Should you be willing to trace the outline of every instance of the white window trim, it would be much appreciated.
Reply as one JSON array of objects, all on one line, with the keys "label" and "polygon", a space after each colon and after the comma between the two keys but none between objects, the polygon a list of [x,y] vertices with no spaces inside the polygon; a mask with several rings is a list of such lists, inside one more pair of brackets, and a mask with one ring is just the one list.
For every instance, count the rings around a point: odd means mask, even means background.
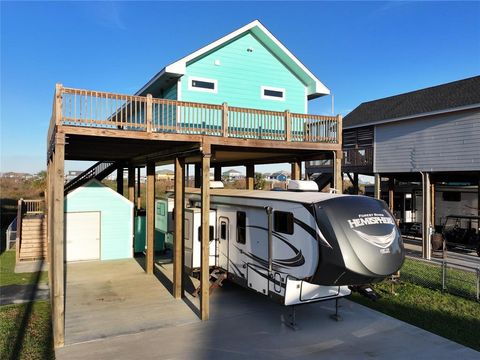
[{"label": "white window trim", "polygon": [[[199,77],[190,76],[188,79],[188,90],[195,91],[211,93],[217,93],[218,91],[218,84],[217,80]],[[203,88],[195,87],[192,86],[192,81],[197,81],[210,82],[214,84],[214,89],[207,89]]]},{"label": "white window trim", "polygon": [[[268,86],[261,86],[261,99],[264,99],[278,101],[282,101],[282,102],[286,101],[286,91],[284,88],[280,88]],[[264,90],[280,91],[283,93],[283,97],[281,98],[272,96],[264,95]]]}]

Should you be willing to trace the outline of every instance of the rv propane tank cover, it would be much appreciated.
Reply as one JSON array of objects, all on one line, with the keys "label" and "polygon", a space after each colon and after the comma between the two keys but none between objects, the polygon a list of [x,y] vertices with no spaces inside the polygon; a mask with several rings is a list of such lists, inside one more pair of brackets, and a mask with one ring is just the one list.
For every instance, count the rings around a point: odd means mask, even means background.
[{"label": "rv propane tank cover", "polygon": [[318,186],[315,181],[295,180],[290,180],[288,184],[288,190],[293,191],[310,191],[317,192],[319,191]]}]

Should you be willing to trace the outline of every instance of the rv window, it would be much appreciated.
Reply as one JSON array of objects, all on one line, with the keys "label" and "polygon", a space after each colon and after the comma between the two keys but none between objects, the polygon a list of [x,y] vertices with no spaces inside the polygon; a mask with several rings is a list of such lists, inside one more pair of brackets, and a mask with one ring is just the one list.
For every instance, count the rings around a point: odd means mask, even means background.
[{"label": "rv window", "polygon": [[246,242],[246,213],[244,212],[238,211],[237,214],[237,243],[245,244]]},{"label": "rv window", "polygon": [[444,201],[456,202],[460,202],[461,200],[461,192],[445,191],[444,191],[442,196]]},{"label": "rv window", "polygon": [[289,212],[275,211],[274,214],[274,231],[287,234],[291,234],[290,235],[294,233],[294,218],[293,214]]},{"label": "rv window", "polygon": [[227,223],[225,221],[221,221],[220,234],[221,241],[222,240],[226,240],[227,238]]},{"label": "rv window", "polygon": [[[210,225],[209,228],[209,241],[215,240],[214,239],[214,227]],[[199,226],[198,231],[198,239],[199,243],[201,241],[202,233],[202,226]]]},{"label": "rv window", "polygon": [[165,216],[165,204],[161,202],[159,202],[158,205],[158,209],[157,209],[160,216]]}]

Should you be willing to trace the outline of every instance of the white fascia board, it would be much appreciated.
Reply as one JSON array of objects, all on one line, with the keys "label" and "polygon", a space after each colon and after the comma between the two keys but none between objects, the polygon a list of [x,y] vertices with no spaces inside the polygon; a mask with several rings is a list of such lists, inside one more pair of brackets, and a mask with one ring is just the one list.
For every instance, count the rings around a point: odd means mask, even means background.
[{"label": "white fascia board", "polygon": [[408,116],[388,119],[376,121],[360,124],[349,126],[343,126],[343,130],[375,125],[381,125],[387,123],[397,122],[401,121],[414,119],[419,118],[445,114],[460,111],[468,110],[478,108],[480,107],[480,103],[478,104],[468,105],[454,108],[446,109],[435,111],[415,114]]},{"label": "white fascia board", "polygon": [[[277,39],[256,19],[248,24],[207,45],[192,53],[167,66],[136,93],[139,94],[159,78],[165,74],[170,74],[178,76],[183,76],[186,72],[186,64],[192,60],[216,48],[250,30],[256,35],[261,38],[265,37],[271,43],[268,45],[275,45],[284,55],[287,64],[294,70],[303,72],[308,78],[307,84],[308,88],[308,96],[320,96],[330,94],[330,90],[322,83]],[[282,58],[278,52],[275,53]],[[305,78],[304,75],[299,77]]]}]

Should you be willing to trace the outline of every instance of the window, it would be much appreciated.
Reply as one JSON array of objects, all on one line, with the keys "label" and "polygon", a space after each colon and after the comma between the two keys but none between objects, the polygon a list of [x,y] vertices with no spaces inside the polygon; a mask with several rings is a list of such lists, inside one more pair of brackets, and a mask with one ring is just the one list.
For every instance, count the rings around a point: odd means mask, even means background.
[{"label": "window", "polygon": [[[215,240],[214,239],[214,226],[209,225],[209,241]],[[202,226],[199,226],[198,231],[198,241],[201,242],[202,232]]]},{"label": "window", "polygon": [[188,84],[188,88],[189,90],[200,91],[204,92],[217,93],[217,80],[209,79],[205,78],[191,77],[190,76]]},{"label": "window", "polygon": [[237,243],[244,244],[246,243],[246,213],[241,211],[237,211]]},{"label": "window", "polygon": [[456,202],[460,202],[461,200],[461,192],[445,191],[444,191],[442,195],[444,201]]},{"label": "window", "polygon": [[158,202],[157,205],[157,213],[161,216],[165,216],[165,203],[161,202]]},{"label": "window", "polygon": [[226,240],[227,238],[227,223],[225,221],[221,221],[220,230],[220,239],[222,240]]},{"label": "window", "polygon": [[274,211],[274,231],[291,235],[294,233],[294,217],[292,213],[290,212]]},{"label": "window", "polygon": [[267,99],[280,101],[284,101],[285,99],[285,93],[286,93],[285,89],[281,88],[270,87],[262,86],[261,89],[261,98],[263,99]]}]

